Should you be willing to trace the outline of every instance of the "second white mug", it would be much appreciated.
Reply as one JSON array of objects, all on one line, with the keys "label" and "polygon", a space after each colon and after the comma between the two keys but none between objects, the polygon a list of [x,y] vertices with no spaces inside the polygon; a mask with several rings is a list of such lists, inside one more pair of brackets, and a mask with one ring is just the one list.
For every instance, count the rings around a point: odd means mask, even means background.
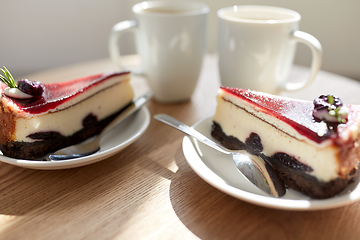
[{"label": "second white mug", "polygon": [[[222,85],[232,87],[244,88],[261,91],[273,94],[277,94],[283,91],[291,91],[298,90],[307,86],[312,82],[320,68],[322,59],[322,48],[320,43],[316,38],[309,34],[298,30],[301,17],[300,14],[289,9],[267,6],[243,5],[224,8],[217,11],[218,21],[218,44],[219,70]],[[308,79],[296,83],[287,81],[293,62],[297,41],[305,44],[312,50],[312,60],[311,71]]]},{"label": "second white mug", "polygon": [[122,69],[120,52],[118,40],[122,33],[129,31],[134,31],[137,49],[142,61],[141,71],[146,77],[157,101],[170,103],[189,100],[197,84],[201,68],[204,55],[206,51],[207,15],[209,11],[209,7],[204,3],[193,1],[149,1],[139,3],[133,6],[132,10],[137,20],[119,22],[113,27],[110,38],[109,47],[110,55],[114,63],[118,64]]}]

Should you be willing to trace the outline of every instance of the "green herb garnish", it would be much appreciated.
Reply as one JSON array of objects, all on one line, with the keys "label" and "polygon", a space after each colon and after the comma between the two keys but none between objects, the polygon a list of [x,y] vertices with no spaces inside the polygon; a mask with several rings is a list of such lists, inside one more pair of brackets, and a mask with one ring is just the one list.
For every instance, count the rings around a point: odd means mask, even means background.
[{"label": "green herb garnish", "polygon": [[4,75],[4,76],[0,74],[0,80],[5,83],[8,87],[13,88],[17,88],[16,82],[15,81],[13,77],[9,71],[4,65],[2,70],[1,68],[0,70]]},{"label": "green herb garnish", "polygon": [[328,107],[328,114],[331,116],[335,117],[339,123],[347,123],[346,118],[348,114],[348,110],[342,106],[335,107],[335,101],[333,95],[329,94],[327,95],[328,99],[328,103],[329,103],[332,105]]},{"label": "green herb garnish", "polygon": [[327,95],[328,98],[328,102],[332,105],[334,105],[335,101],[334,103],[334,97],[330,94]]},{"label": "green herb garnish", "polygon": [[330,116],[332,116],[336,117],[339,123],[345,123],[347,122],[345,118],[346,118],[348,114],[347,110],[343,111],[340,110],[343,110],[343,107],[338,107],[335,109],[331,110],[328,112]]}]

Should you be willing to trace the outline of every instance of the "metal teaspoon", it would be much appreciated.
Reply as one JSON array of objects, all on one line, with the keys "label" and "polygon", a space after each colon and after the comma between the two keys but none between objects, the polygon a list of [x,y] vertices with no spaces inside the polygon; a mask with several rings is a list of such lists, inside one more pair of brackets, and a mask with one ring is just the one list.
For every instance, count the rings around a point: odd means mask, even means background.
[{"label": "metal teaspoon", "polygon": [[183,123],[168,115],[164,114],[159,114],[154,116],[154,120],[155,119],[185,133],[190,136],[195,138],[201,142],[225,154],[231,154],[236,166],[241,173],[251,182],[256,186],[265,192],[275,197],[279,197],[283,196],[286,192],[285,186],[283,182],[275,171],[270,164],[269,164],[261,158],[246,152],[245,150],[231,150],[227,149],[213,141],[208,138],[193,128]]}]

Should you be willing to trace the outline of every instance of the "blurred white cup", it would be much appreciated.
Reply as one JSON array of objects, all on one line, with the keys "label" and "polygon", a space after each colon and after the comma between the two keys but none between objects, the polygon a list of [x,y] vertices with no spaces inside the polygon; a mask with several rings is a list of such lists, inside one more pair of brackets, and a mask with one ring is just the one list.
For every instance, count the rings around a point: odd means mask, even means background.
[{"label": "blurred white cup", "polygon": [[[322,56],[322,48],[320,43],[316,38],[309,34],[298,30],[301,17],[300,14],[292,10],[278,7],[251,5],[239,5],[220,9],[217,13],[218,19],[218,36],[217,34],[219,68],[221,83],[224,86],[250,89],[274,94],[278,94],[282,91],[293,91],[298,90],[307,86],[313,81],[321,66]],[[312,62],[309,77],[300,82],[288,82],[288,77],[292,66],[297,42],[305,43],[311,50],[312,54]]]},{"label": "blurred white cup", "polygon": [[136,4],[131,8],[137,20],[122,21],[113,26],[109,43],[109,50],[112,61],[118,65],[121,69],[130,70],[122,65],[120,51],[118,41],[121,35],[128,31],[134,31],[135,35],[136,45],[138,53],[141,58],[141,67],[137,70],[131,69],[133,73],[143,74],[147,77],[150,87],[154,93],[155,100],[169,103],[189,100],[197,84],[206,48],[207,18],[209,7],[204,3],[193,1],[147,1]]}]

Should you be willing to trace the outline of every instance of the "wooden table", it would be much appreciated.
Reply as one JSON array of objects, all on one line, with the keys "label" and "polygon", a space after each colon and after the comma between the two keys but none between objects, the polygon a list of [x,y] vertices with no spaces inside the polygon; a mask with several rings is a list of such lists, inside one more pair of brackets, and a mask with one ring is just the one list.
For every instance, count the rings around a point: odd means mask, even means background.
[{"label": "wooden table", "polygon": [[[143,136],[124,150],[110,158],[94,164],[73,169],[49,171],[20,168],[4,163],[0,163],[0,239],[196,239],[359,239],[360,231],[357,221],[360,217],[360,203],[357,202],[347,206],[330,210],[301,212],[278,210],[261,207],[236,199],[212,187],[194,173],[185,160],[181,146],[183,134],[153,119]],[[215,105],[215,96],[220,86],[215,57],[207,56],[199,83],[191,101],[177,104],[163,104],[152,101],[147,105],[152,117],[156,113],[167,113],[190,125],[214,113]],[[340,96],[346,103],[360,103],[360,84],[347,78],[321,71],[310,88],[294,93],[283,94],[311,100],[321,93],[331,92]],[[30,79],[44,81],[61,81],[94,73],[116,69],[107,59],[52,70],[29,76]],[[147,85],[143,77],[133,76],[133,80],[138,95],[147,89]],[[295,66],[291,76],[295,81],[307,76],[308,68]],[[136,56],[129,56],[123,60],[128,64],[136,64],[137,60]]]}]

